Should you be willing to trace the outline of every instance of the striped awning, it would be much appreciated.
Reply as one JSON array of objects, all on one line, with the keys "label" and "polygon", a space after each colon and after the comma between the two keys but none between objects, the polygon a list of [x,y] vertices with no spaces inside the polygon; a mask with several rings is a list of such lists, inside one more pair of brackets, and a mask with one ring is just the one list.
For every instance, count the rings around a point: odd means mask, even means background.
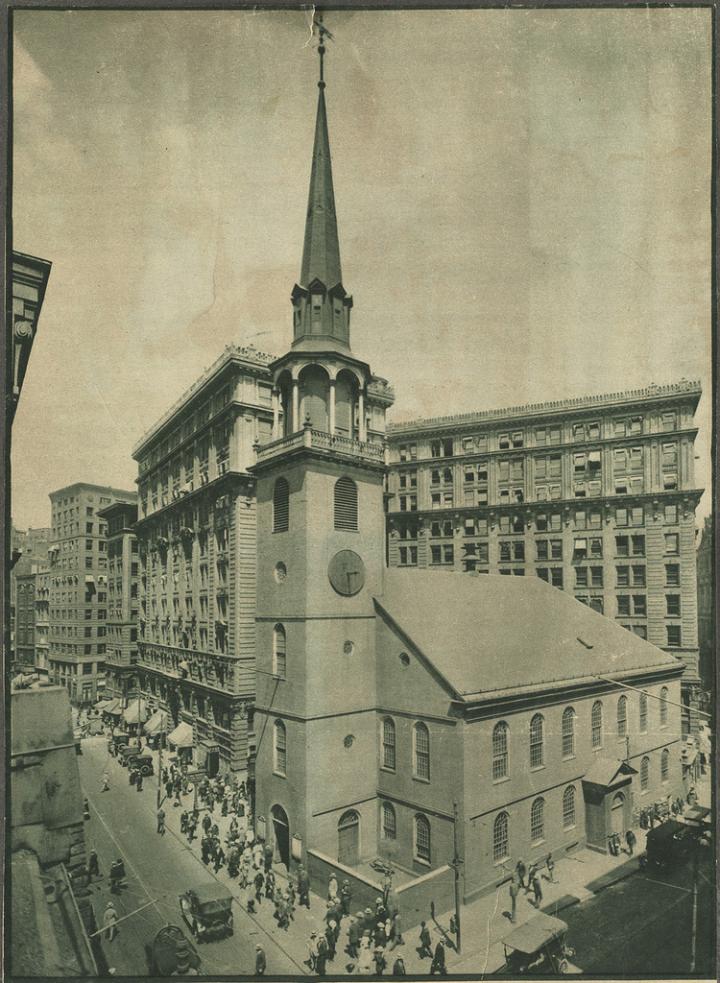
[{"label": "striped awning", "polygon": [[122,713],[122,707],[120,699],[112,699],[108,704],[103,710],[103,712],[115,716],[120,716]]},{"label": "striped awning", "polygon": [[177,748],[193,747],[194,740],[193,727],[189,724],[185,722],[181,722],[167,737],[168,743],[172,744]]},{"label": "striped awning", "polygon": [[165,712],[157,709],[147,721],[144,726],[144,732],[149,736],[155,736],[166,731],[167,723],[167,716]]},{"label": "striped awning", "polygon": [[141,700],[133,699],[123,712],[123,719],[129,724],[144,723],[147,718],[147,707],[145,701]]}]

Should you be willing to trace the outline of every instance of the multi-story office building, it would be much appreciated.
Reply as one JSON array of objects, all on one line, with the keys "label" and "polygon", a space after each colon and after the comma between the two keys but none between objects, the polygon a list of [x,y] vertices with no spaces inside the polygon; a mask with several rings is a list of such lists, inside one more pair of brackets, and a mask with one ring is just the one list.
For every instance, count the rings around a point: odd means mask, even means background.
[{"label": "multi-story office building", "polygon": [[34,572],[18,575],[16,579],[16,589],[17,593],[15,634],[16,638],[16,663],[19,670],[32,671],[35,664],[35,654],[36,580],[38,575]]},{"label": "multi-story office building", "polygon": [[9,610],[10,614],[9,623],[9,650],[11,654],[11,661],[17,662],[16,648],[15,629],[18,577],[26,574],[38,572],[47,566],[47,553],[50,542],[51,532],[50,528],[31,528],[27,530],[20,530],[12,525],[11,530],[11,548],[14,559],[10,572],[9,581]]},{"label": "multi-story office building", "polygon": [[50,571],[46,568],[40,570],[36,575],[35,604],[35,671],[44,676],[48,676],[49,664],[49,609],[50,587]]},{"label": "multi-story office building", "polygon": [[98,511],[98,518],[107,524],[107,624],[105,662],[105,698],[120,698],[124,707],[137,692],[137,672],[139,599],[138,595],[139,573],[138,547],[134,527],[137,520],[137,504],[118,501]]},{"label": "multi-story office building", "polygon": [[[695,550],[695,509],[702,493],[694,481],[694,413],[702,391],[698,383],[684,382],[619,393],[394,424],[389,427],[389,565],[396,566],[540,577],[673,655],[686,664],[682,699],[692,706],[699,687]],[[685,713],[685,729],[696,726],[695,714]]]},{"label": "multi-story office building", "polygon": [[713,572],[713,516],[706,516],[701,531],[696,553],[699,651],[700,655],[699,670],[703,688],[708,693],[712,691],[715,672],[715,629],[714,622],[715,596]]},{"label": "multi-story office building", "polygon": [[49,599],[50,631],[48,660],[50,680],[67,687],[71,701],[76,704],[94,703],[104,690],[107,620],[107,523],[98,517],[98,511],[116,501],[136,503],[136,492],[83,483],[76,483],[50,494],[52,517],[52,542],[48,551],[49,563]]},{"label": "multi-story office building", "polygon": [[140,441],[132,453],[139,466],[139,518],[137,526],[140,568],[140,598],[138,664],[140,683],[151,708],[167,710],[175,732],[168,735],[174,745],[192,749],[193,763],[213,773],[219,770],[241,772],[248,766],[248,715],[254,694],[256,545],[254,480],[246,470],[255,458],[254,444],[269,441],[273,426],[273,395],[267,367],[272,358],[251,347],[229,347],[182,398]]}]

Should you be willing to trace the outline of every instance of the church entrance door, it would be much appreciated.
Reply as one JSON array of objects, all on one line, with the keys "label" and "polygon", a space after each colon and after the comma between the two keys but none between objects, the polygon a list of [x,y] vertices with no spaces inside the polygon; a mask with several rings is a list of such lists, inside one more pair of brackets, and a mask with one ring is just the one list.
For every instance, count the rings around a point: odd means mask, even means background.
[{"label": "church entrance door", "polygon": [[355,866],[359,860],[360,828],[360,817],[356,811],[352,810],[342,814],[338,824],[338,861],[348,866]]}]

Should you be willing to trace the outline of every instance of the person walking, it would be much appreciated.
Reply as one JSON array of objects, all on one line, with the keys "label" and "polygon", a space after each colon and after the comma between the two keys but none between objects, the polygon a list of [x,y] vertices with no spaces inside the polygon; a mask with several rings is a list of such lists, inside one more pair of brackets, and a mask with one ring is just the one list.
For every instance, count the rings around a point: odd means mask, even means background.
[{"label": "person walking", "polygon": [[404,940],[402,934],[402,929],[401,916],[399,911],[396,911],[392,919],[391,926],[389,951],[392,951],[397,945],[404,945]]},{"label": "person walking", "polygon": [[360,928],[356,919],[351,917],[348,929],[348,944],[346,948],[347,955],[356,960],[358,956],[358,945],[361,937]]},{"label": "person walking", "polygon": [[327,924],[324,934],[328,950],[327,958],[330,960],[334,959],[336,952],[336,929],[337,925],[334,920],[330,920]]},{"label": "person walking", "polygon": [[105,772],[102,777],[101,792],[107,792],[110,788],[109,777],[107,773]]},{"label": "person walking", "polygon": [[382,976],[387,964],[384,955],[384,948],[381,946],[375,946],[374,953],[375,975]]},{"label": "person walking", "polygon": [[430,932],[424,920],[421,924],[419,939],[420,944],[419,949],[419,956],[422,958],[432,958],[431,939]]},{"label": "person walking", "polygon": [[168,800],[172,797],[173,789],[173,784],[172,780],[168,777],[167,781],[165,783],[165,787],[166,797]]},{"label": "person walking", "polygon": [[100,877],[100,875],[98,856],[95,850],[90,850],[88,857],[88,874],[91,878],[94,876]]},{"label": "person walking", "polygon": [[524,862],[521,858],[517,863],[516,868],[516,872],[519,884],[519,886],[527,891],[529,888],[529,882],[526,886],[525,880],[527,869]]},{"label": "person walking", "polygon": [[435,950],[432,963],[430,969],[430,975],[434,975],[436,972],[440,975],[447,975],[447,972],[445,960],[445,948],[441,939],[437,944]]},{"label": "person walking", "polygon": [[395,961],[393,966],[392,975],[397,976],[406,975],[406,971],[404,963],[402,957],[398,957]]},{"label": "person walking", "polygon": [[318,949],[317,938],[317,934],[314,930],[311,934],[307,944],[308,954],[307,964],[308,964],[311,972],[315,972],[317,961]]},{"label": "person walking", "polygon": [[533,876],[532,883],[532,888],[534,896],[535,907],[539,910],[543,897],[541,879],[538,871],[536,871]]},{"label": "person walking", "polygon": [[383,894],[382,899],[383,905],[386,909],[389,903],[389,899],[392,888],[392,874],[386,870],[383,882]]},{"label": "person walking", "polygon": [[629,829],[626,833],[625,836],[628,852],[630,856],[633,856],[634,850],[636,843],[636,837],[633,830]]},{"label": "person walking", "polygon": [[165,835],[165,812],[161,807],[157,812],[157,833],[161,835]]},{"label": "person walking", "polygon": [[137,771],[136,784],[136,791],[140,793],[143,789],[143,777],[141,773]]},{"label": "person walking", "polygon": [[328,946],[324,935],[320,935],[317,939],[316,971],[318,976],[324,976],[326,971],[326,964],[328,957]]},{"label": "person walking", "polygon": [[546,867],[548,874],[548,879],[550,883],[555,883],[554,873],[555,867],[554,861],[551,853],[548,853],[546,860]]},{"label": "person walking", "polygon": [[263,947],[259,944],[256,943],[255,976],[264,976],[266,971],[267,964],[266,957]]},{"label": "person walking", "polygon": [[209,833],[210,829],[212,825],[212,821],[208,813],[203,816],[202,823],[202,827],[205,834]]},{"label": "person walking", "polygon": [[259,905],[262,899],[262,892],[264,881],[264,877],[262,871],[258,870],[256,874],[254,879],[255,891],[255,898]]},{"label": "person walking", "polygon": [[301,864],[298,869],[297,881],[297,885],[299,901],[300,906],[304,905],[309,911],[310,907],[309,890],[310,885],[308,876],[303,866]]},{"label": "person walking", "polygon": [[276,884],[275,879],[275,875],[271,869],[265,873],[265,896],[271,900],[274,899],[275,888]]},{"label": "person walking", "polygon": [[336,876],[334,872],[330,876],[328,883],[327,900],[333,901],[337,898],[338,894],[338,881]]},{"label": "person walking", "polygon": [[105,909],[103,916],[104,936],[108,942],[113,942],[118,930],[117,925],[118,917],[117,912],[112,902],[108,902]]},{"label": "person walking", "polygon": [[225,860],[225,854],[220,844],[216,840],[216,846],[214,858],[214,872],[218,873],[220,869],[224,866]]},{"label": "person walking", "polygon": [[187,811],[184,809],[180,816],[180,831],[183,835],[187,833],[188,822],[189,816]]},{"label": "person walking", "polygon": [[351,911],[352,893],[349,880],[344,880],[340,892],[340,897],[343,916],[349,916]]},{"label": "person walking", "polygon": [[509,891],[511,903],[511,912],[510,919],[511,923],[515,924],[516,920],[517,902],[517,898],[520,888],[517,877],[512,877],[510,884]]},{"label": "person walking", "polygon": [[263,848],[263,856],[264,868],[267,873],[271,870],[273,863],[273,847],[269,844],[267,842]]}]

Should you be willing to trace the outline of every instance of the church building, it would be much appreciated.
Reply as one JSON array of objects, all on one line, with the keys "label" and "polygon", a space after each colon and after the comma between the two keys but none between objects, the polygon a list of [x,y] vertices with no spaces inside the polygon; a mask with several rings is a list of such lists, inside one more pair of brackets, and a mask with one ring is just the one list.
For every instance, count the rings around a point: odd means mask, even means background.
[{"label": "church building", "polygon": [[256,823],[290,870],[302,862],[321,888],[331,870],[352,880],[356,899],[373,895],[378,860],[390,863],[405,911],[417,910],[420,896],[444,903],[453,894],[453,851],[462,859],[460,892],[466,902],[506,881],[520,856],[527,862],[585,844],[605,852],[610,834],[628,830],[642,805],[681,792],[681,661],[536,577],[479,576],[388,567],[386,556],[387,449],[383,438],[391,391],[350,348],[351,298],[343,284],[328,135],[321,36],[319,96],[300,283],[292,289],[293,340],[289,351],[269,365],[273,387],[273,439],[256,447],[257,566],[255,743]]}]

